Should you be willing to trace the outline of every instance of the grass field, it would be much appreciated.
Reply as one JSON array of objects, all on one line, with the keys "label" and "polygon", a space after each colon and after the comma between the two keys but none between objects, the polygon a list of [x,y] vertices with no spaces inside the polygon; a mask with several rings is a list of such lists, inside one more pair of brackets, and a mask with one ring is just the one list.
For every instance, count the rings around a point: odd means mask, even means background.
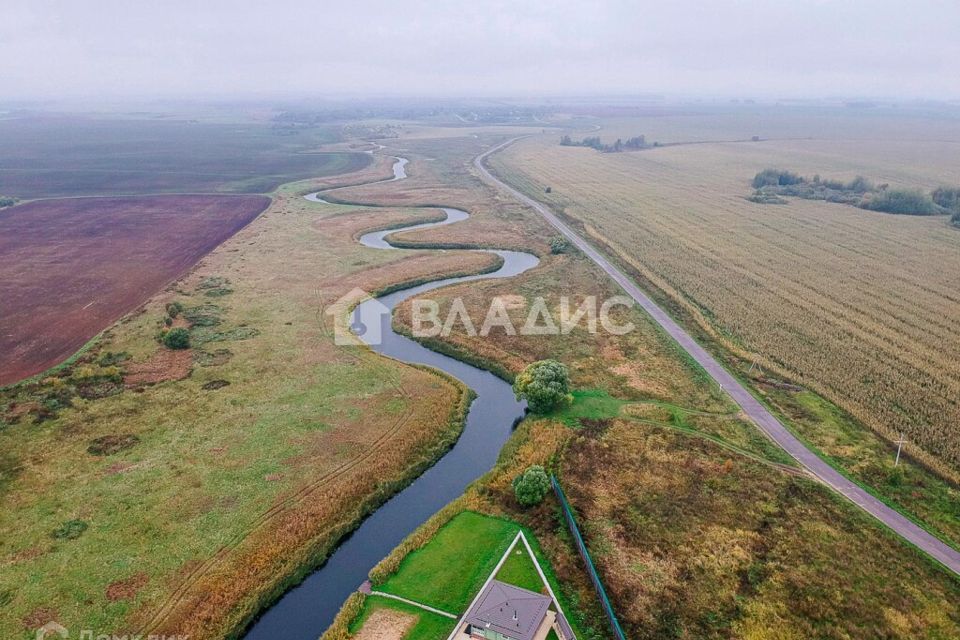
[{"label": "grass field", "polygon": [[948,638],[960,634],[960,583],[929,561],[913,553],[862,514],[811,481],[776,473],[757,462],[728,454],[711,442],[693,439],[664,428],[616,419],[603,430],[572,439],[559,464],[564,485],[627,635],[632,638]]},{"label": "grass field", "polygon": [[815,412],[790,423],[811,444],[836,460],[856,459],[842,469],[882,493],[876,473],[901,479],[902,472],[893,470],[894,439],[905,433],[907,457],[937,471],[947,483],[914,463],[905,473],[906,484],[921,495],[938,486],[931,504],[919,504],[903,495],[884,495],[957,542],[960,536],[955,508],[944,517],[939,506],[956,502],[960,444],[954,426],[960,418],[960,345],[953,330],[960,307],[955,293],[960,282],[960,235],[941,217],[923,219],[864,211],[849,206],[798,200],[777,207],[746,202],[751,175],[767,166],[785,166],[810,174],[849,179],[858,174],[893,185],[926,188],[954,181],[959,167],[954,149],[958,133],[955,120],[944,118],[787,111],[780,113],[624,119],[610,121],[600,133],[609,137],[647,132],[649,140],[749,139],[750,132],[771,139],[761,142],[694,144],[621,154],[601,154],[588,149],[561,147],[550,137],[525,140],[492,159],[495,166],[509,180],[578,223],[679,316],[699,326],[703,336],[725,347],[728,363],[760,388],[771,388],[753,362],[772,378],[785,377],[827,398],[871,430],[852,441],[834,438]]},{"label": "grass field", "polygon": [[338,174],[362,169],[370,163],[368,154],[343,152],[327,153],[317,152],[318,146],[338,140],[336,127],[282,128],[267,123],[246,121],[229,123],[201,122],[192,120],[40,115],[0,119],[0,146],[5,150],[0,162],[0,194],[17,196],[23,199],[56,196],[68,196],[214,192],[268,193],[280,184],[294,180]]},{"label": "grass field", "polygon": [[[220,638],[239,629],[271,596],[316,564],[364,512],[437,455],[459,431],[465,398],[460,387],[444,377],[377,357],[366,349],[335,347],[325,308],[355,285],[374,291],[396,282],[489,266],[489,256],[376,251],[357,246],[352,237],[362,230],[424,215],[400,209],[348,209],[308,203],[299,194],[324,183],[317,181],[284,187],[269,210],[202,260],[192,272],[114,326],[77,361],[46,379],[5,390],[2,397],[0,511],[0,637],[33,637],[33,629],[53,618],[73,629],[97,629],[104,633],[188,633],[194,638]],[[185,368],[172,367],[155,338],[170,302],[180,302],[197,324]],[[88,380],[110,381],[118,369],[128,379],[132,371],[153,370],[155,384],[113,385],[104,398],[79,395]],[[390,171],[387,159],[367,170],[366,180]],[[119,364],[101,358],[108,354],[126,354]]]}]

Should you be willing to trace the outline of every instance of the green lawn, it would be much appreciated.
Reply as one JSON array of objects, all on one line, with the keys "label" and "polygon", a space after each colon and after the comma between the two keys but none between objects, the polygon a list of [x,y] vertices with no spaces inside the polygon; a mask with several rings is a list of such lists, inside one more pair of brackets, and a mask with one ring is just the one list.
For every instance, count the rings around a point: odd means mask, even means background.
[{"label": "green lawn", "polygon": [[569,405],[558,410],[551,415],[575,426],[579,418],[599,419],[617,417],[620,413],[621,407],[628,402],[612,397],[604,390],[587,389],[572,391],[573,402]]},{"label": "green lawn", "polygon": [[356,633],[376,610],[386,608],[393,609],[417,617],[417,621],[409,631],[400,640],[441,640],[447,637],[455,624],[455,621],[419,608],[397,601],[373,595],[366,598],[360,613],[351,625],[350,630],[352,634]]},{"label": "green lawn", "polygon": [[543,583],[529,553],[520,542],[512,551],[496,575],[496,579],[537,593],[546,592]]},{"label": "green lawn", "polygon": [[520,529],[516,523],[467,511],[458,515],[445,525],[426,546],[411,553],[401,564],[397,573],[384,583],[379,590],[420,602],[451,613],[460,614],[466,609]]}]

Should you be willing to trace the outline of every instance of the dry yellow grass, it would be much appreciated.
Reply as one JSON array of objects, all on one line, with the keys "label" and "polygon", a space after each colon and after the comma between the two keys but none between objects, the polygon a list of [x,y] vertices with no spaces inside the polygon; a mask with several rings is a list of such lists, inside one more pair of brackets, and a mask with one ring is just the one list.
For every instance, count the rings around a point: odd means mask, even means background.
[{"label": "dry yellow grass", "polygon": [[587,232],[610,247],[625,263],[704,322],[727,346],[822,393],[889,439],[904,431],[916,453],[956,479],[960,461],[960,441],[955,428],[960,419],[960,343],[956,331],[960,315],[960,235],[941,218],[900,217],[821,202],[794,201],[783,207],[746,202],[752,174],[767,166],[785,167],[804,173],[849,179],[857,174],[895,185],[926,188],[956,180],[960,165],[956,142],[960,127],[949,122],[902,119],[803,118],[787,116],[739,123],[732,118],[615,121],[602,136],[648,133],[648,140],[682,139],[683,126],[695,132],[685,139],[732,139],[757,134],[785,137],[820,134],[818,139],[677,146],[634,153],[602,154],[587,149],[559,147],[554,136],[523,140],[492,161],[512,181],[584,225]]}]

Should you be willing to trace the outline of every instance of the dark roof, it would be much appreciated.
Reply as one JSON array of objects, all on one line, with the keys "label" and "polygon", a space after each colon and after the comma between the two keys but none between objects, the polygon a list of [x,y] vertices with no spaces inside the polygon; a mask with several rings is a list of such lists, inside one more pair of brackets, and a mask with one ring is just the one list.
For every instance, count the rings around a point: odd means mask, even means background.
[{"label": "dark roof", "polygon": [[544,618],[551,602],[549,597],[494,580],[492,580],[484,590],[474,606],[466,615],[466,622],[471,625],[496,631],[515,640],[532,640]]}]

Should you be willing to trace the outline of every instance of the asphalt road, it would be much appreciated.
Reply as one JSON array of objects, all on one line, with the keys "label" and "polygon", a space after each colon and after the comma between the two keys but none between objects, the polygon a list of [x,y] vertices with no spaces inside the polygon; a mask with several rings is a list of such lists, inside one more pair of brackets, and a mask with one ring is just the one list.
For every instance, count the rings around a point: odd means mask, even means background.
[{"label": "asphalt road", "polygon": [[734,401],[738,404],[757,426],[819,480],[880,521],[905,540],[925,552],[956,574],[960,576],[960,552],[926,531],[846,478],[809,449],[797,438],[714,358],[622,272],[545,206],[499,180],[488,171],[482,162],[489,156],[521,138],[514,138],[483,153],[474,160],[474,164],[484,179],[535,210],[572,243],[599,266],[614,280],[693,358],[697,361]]}]

